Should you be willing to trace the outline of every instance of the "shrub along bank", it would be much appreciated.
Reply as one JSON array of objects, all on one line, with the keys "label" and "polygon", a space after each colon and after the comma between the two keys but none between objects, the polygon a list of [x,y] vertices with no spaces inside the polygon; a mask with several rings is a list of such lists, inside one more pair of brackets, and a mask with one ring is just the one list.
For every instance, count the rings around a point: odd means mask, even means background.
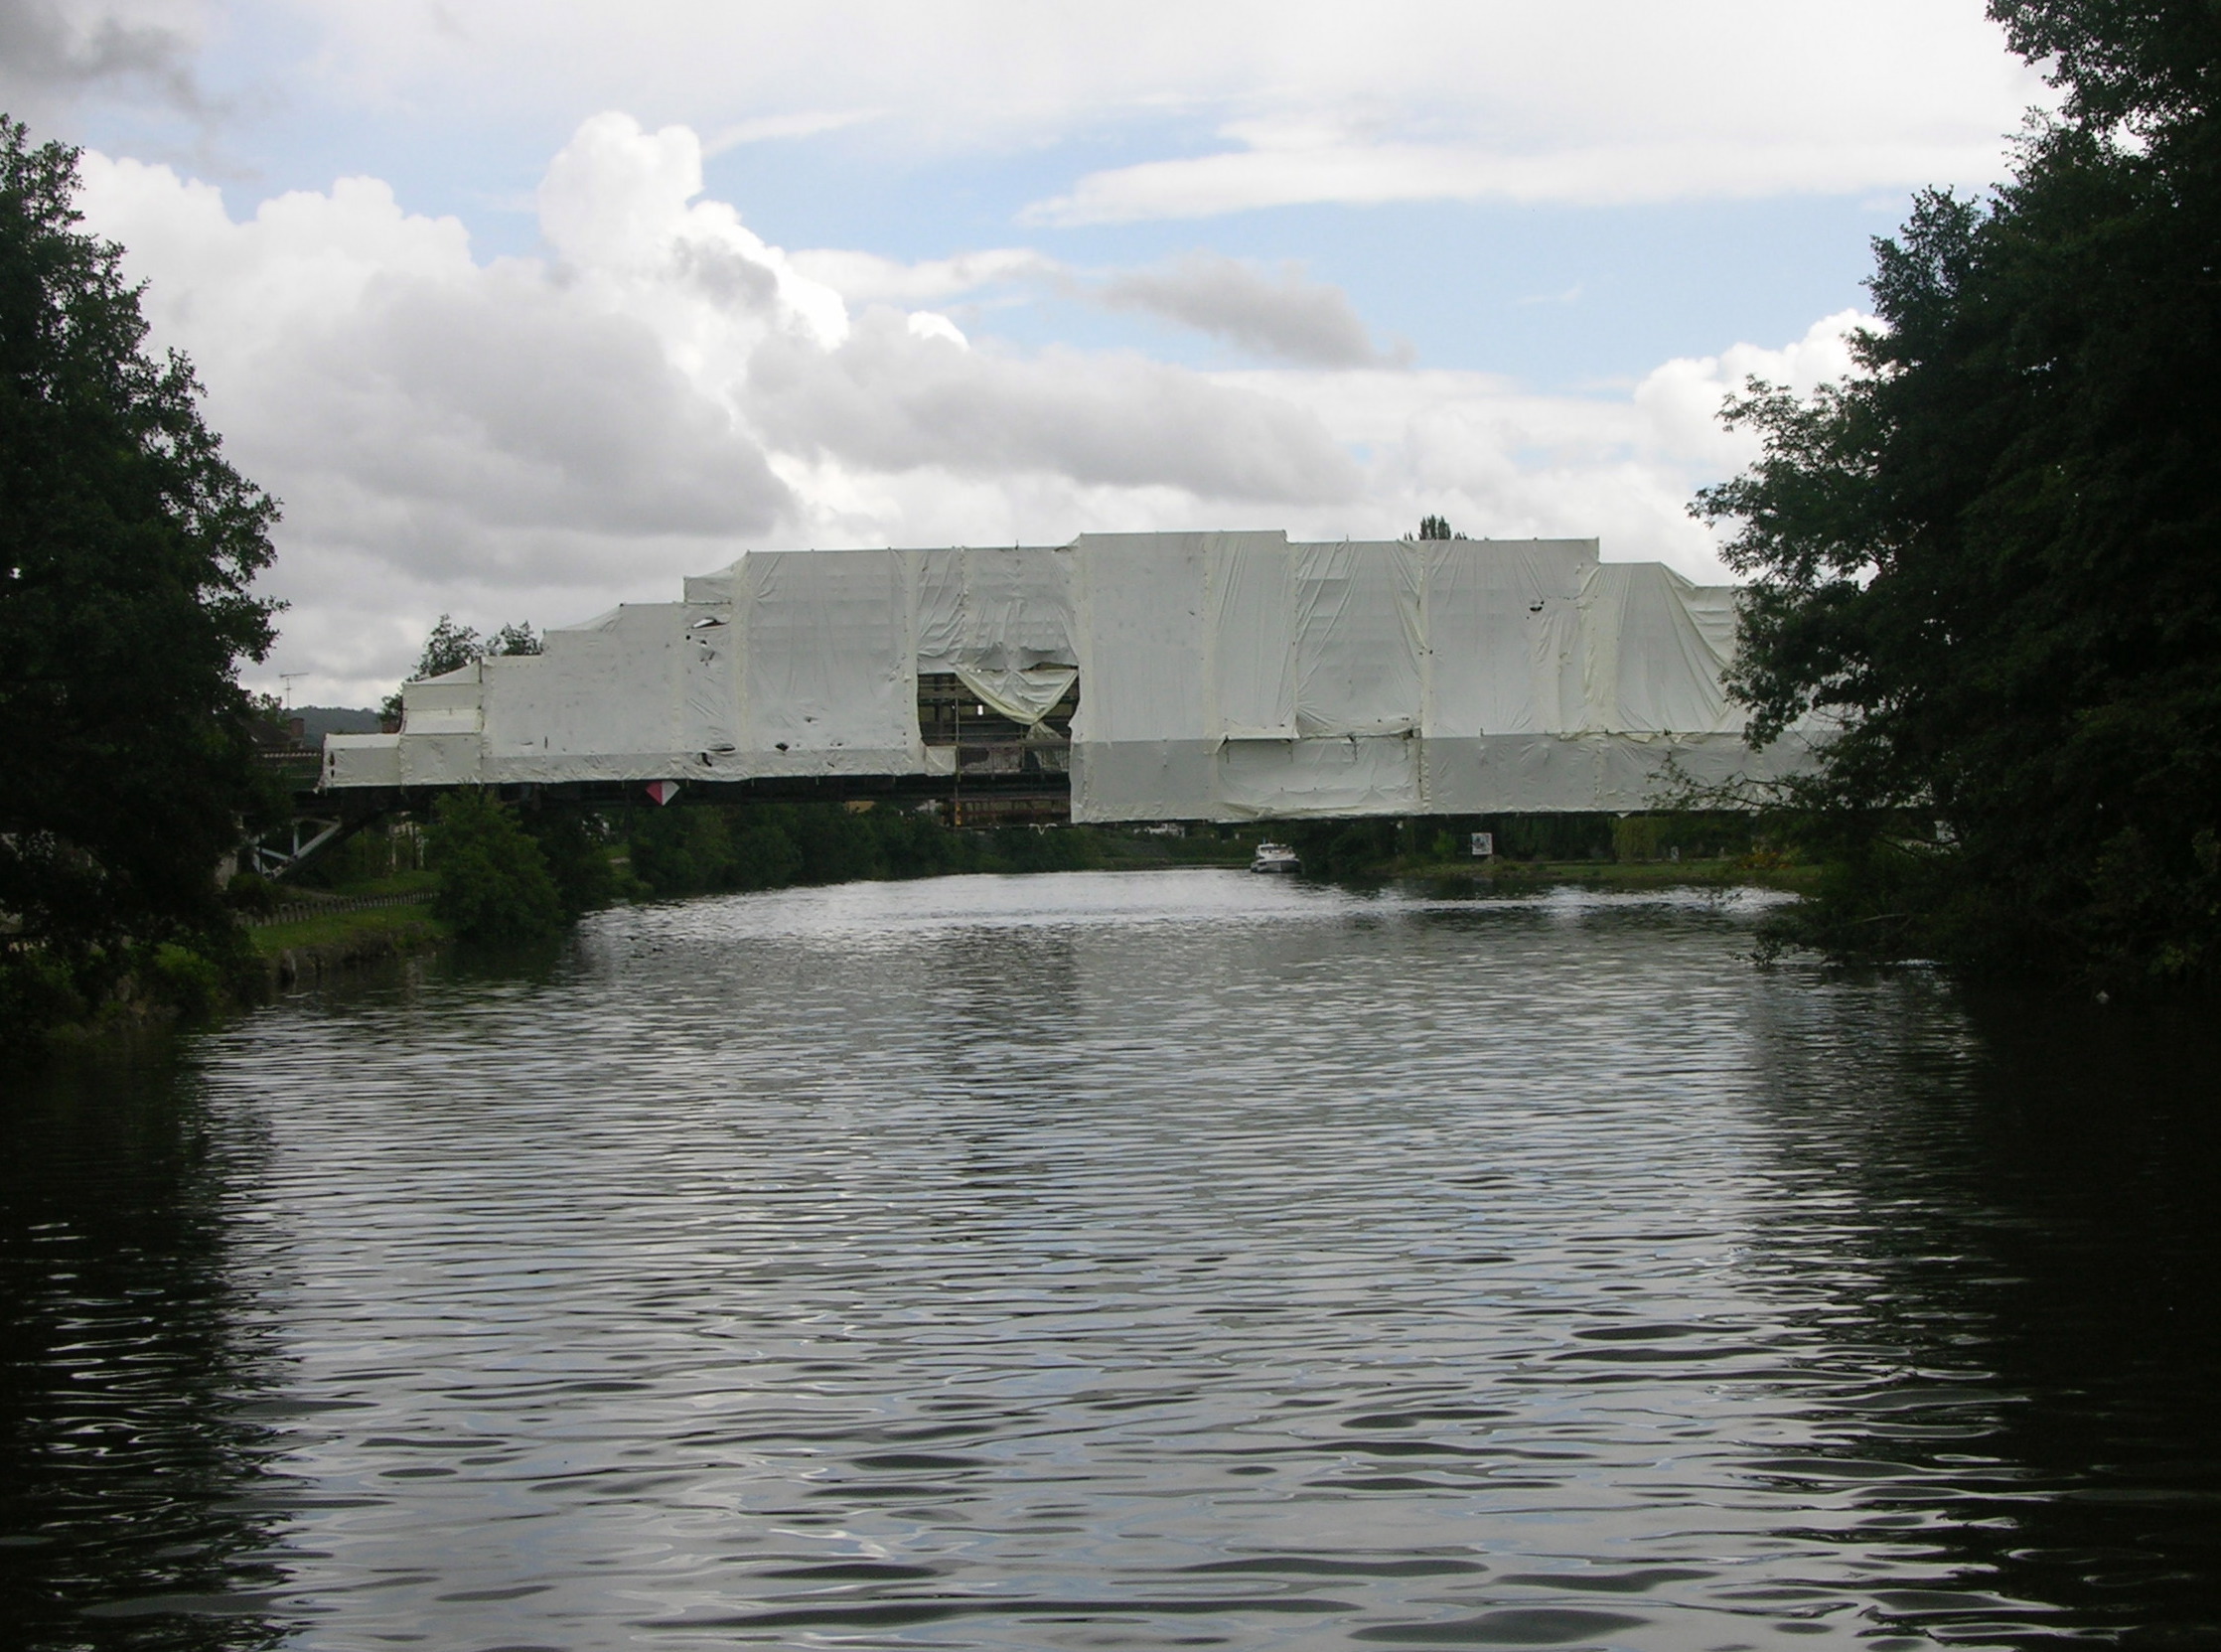
[{"label": "shrub along bank", "polygon": [[[1609,813],[1398,818],[1282,823],[1274,828],[1296,849],[1308,874],[1339,878],[1376,878],[1428,873],[1453,868],[1499,876],[1586,875],[1603,867],[1654,869],[1657,877],[1670,879],[1676,866],[1692,870],[1701,862],[1746,874],[1779,869],[1782,853],[1762,836],[1748,812],[1678,811],[1625,816]],[[1471,836],[1478,831],[1491,834],[1493,856],[1484,863],[1471,855]]]},{"label": "shrub along bank", "polygon": [[856,812],[834,804],[762,804],[729,806],[696,804],[636,812],[627,824],[631,875],[643,893],[660,897],[870,879],[909,878],[967,872],[1027,872],[1089,869],[1120,859],[1114,840],[1086,826],[952,830],[928,813],[885,808]]},{"label": "shrub along bank", "polygon": [[247,932],[235,924],[214,923],[158,941],[116,940],[73,954],[11,938],[0,956],[0,1058],[16,1059],[57,1039],[89,1041],[180,1018],[197,1019],[261,998],[267,968]]},{"label": "shrub along bank", "polygon": [[924,812],[878,808],[856,812],[835,804],[684,804],[604,812],[548,805],[518,810],[485,793],[457,793],[438,803],[425,838],[425,862],[436,878],[432,912],[462,940],[515,945],[550,938],[569,920],[627,895],[661,898],[871,879],[908,878],[962,872],[1028,872],[1083,869],[1118,862],[1121,841],[1086,827],[952,830]]},{"label": "shrub along bank", "polygon": [[[858,811],[833,804],[679,804],[599,815],[527,810],[521,816],[484,796],[445,802],[431,831],[430,859],[442,879],[437,911],[467,939],[518,941],[553,932],[565,918],[626,894],[652,898],[960,873],[1022,873],[1143,865],[1245,863],[1260,834],[1293,841],[1312,875],[1362,878],[1474,870],[1469,833],[1492,831],[1498,856],[1484,870],[1500,878],[1564,879],[1603,869],[1641,881],[1780,881],[1781,855],[1754,837],[1750,816],[1734,813],[1429,818],[1267,824],[1167,838],[1078,826],[952,830],[929,812],[881,807]],[[612,872],[613,850],[625,856],[624,872]]]},{"label": "shrub along bank", "polygon": [[[313,915],[285,925],[218,930],[185,942],[120,947],[91,971],[43,967],[40,954],[17,951],[0,976],[0,1037],[72,1026],[95,1033],[120,1021],[195,1017],[258,1000],[274,980],[280,984],[455,939],[498,946],[547,942],[575,917],[624,897],[661,898],[871,879],[1203,864],[1244,865],[1262,835],[1294,842],[1310,874],[1341,879],[1478,874],[1500,885],[1574,880],[1624,883],[1768,881],[1801,888],[1810,868],[1783,868],[1744,815],[1510,816],[1278,823],[1192,828],[1185,836],[1072,826],[952,830],[930,813],[882,807],[856,812],[835,804],[682,804],[603,810],[548,804],[518,809],[485,792],[445,797],[426,822],[404,822],[359,835],[296,880],[340,895],[427,896],[429,904]],[[268,910],[279,894],[246,875],[229,891],[235,911]],[[1497,858],[1483,865],[1470,857],[1470,832],[1493,832]]]}]

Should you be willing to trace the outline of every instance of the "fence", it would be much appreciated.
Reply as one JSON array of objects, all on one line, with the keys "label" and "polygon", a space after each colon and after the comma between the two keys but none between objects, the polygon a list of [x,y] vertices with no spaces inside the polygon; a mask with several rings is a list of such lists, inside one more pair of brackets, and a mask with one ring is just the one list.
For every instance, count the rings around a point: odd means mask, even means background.
[{"label": "fence", "polygon": [[249,916],[246,921],[255,928],[303,921],[316,917],[373,909],[426,904],[431,894],[427,892],[378,897],[337,898],[312,902],[297,902],[279,906],[266,913]]}]

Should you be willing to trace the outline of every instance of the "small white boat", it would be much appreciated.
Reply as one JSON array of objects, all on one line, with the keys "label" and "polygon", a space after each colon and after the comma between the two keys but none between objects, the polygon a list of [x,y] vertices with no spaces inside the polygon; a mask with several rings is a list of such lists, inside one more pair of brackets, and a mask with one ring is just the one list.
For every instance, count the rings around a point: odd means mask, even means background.
[{"label": "small white boat", "polygon": [[1257,873],[1298,873],[1301,869],[1300,858],[1290,845],[1268,842],[1259,843],[1250,869]]}]

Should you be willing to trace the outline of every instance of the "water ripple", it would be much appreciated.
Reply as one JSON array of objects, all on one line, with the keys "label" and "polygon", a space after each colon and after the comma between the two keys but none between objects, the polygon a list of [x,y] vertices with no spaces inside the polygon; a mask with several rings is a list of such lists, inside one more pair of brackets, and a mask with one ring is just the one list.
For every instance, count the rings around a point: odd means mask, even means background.
[{"label": "water ripple", "polygon": [[[1199,872],[854,885],[607,913],[551,968],[443,963],[367,992],[296,999],[202,1043],[184,1072],[130,1081],[176,1138],[127,1159],[163,1232],[127,1233],[84,1096],[25,1116],[38,1176],[10,1182],[9,1312],[38,1336],[12,1402],[37,1446],[15,1523],[49,1545],[0,1552],[47,1645],[104,1645],[153,1620],[191,1646],[691,1647],[1511,1646],[2030,1645],[2162,1619],[2191,1640],[2215,1611],[2182,1571],[2211,1518],[2221,1444],[2197,1400],[2216,1373],[2208,1329],[2122,1343],[2138,1378],[2053,1333],[2104,1320],[2123,1235],[2034,1169],[1999,1170],[1991,1038],[1934,979],[1750,967],[1751,895],[1433,900]],[[2154,1148],[2114,1165],[2163,1214],[2195,1158],[2142,1098]],[[2212,1259],[2210,1223],[2139,1230],[2183,1292]]]}]

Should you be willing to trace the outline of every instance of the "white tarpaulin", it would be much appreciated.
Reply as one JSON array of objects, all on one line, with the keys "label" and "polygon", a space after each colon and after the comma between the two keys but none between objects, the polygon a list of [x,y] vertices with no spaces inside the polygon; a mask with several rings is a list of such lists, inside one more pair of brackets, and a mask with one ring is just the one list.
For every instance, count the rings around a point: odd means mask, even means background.
[{"label": "white tarpaulin", "polygon": [[944,673],[962,667],[996,671],[1018,671],[1044,665],[1076,666],[1073,639],[1070,549],[1036,547],[962,547],[892,553],[908,563],[915,590],[917,670]]},{"label": "white tarpaulin", "polygon": [[949,752],[923,746],[918,717],[918,675],[953,672],[981,702],[1031,727],[1078,681],[1071,768],[1075,819],[1111,820],[1635,809],[1654,803],[1666,768],[1699,783],[1777,775],[1804,760],[1795,739],[1754,758],[1720,684],[1734,639],[1734,591],[1694,585],[1657,563],[1600,563],[1594,540],[1290,542],[1279,532],[1086,534],[1070,546],[749,553],[721,572],[686,580],[681,603],[627,606],[583,626],[549,631],[543,656],[496,659],[405,689],[403,732],[328,741],[328,786],[949,774]]},{"label": "white tarpaulin", "polygon": [[1078,669],[1065,666],[1038,666],[1022,670],[999,670],[958,664],[954,674],[983,703],[1019,723],[1030,726],[1040,723],[1078,679]]}]

